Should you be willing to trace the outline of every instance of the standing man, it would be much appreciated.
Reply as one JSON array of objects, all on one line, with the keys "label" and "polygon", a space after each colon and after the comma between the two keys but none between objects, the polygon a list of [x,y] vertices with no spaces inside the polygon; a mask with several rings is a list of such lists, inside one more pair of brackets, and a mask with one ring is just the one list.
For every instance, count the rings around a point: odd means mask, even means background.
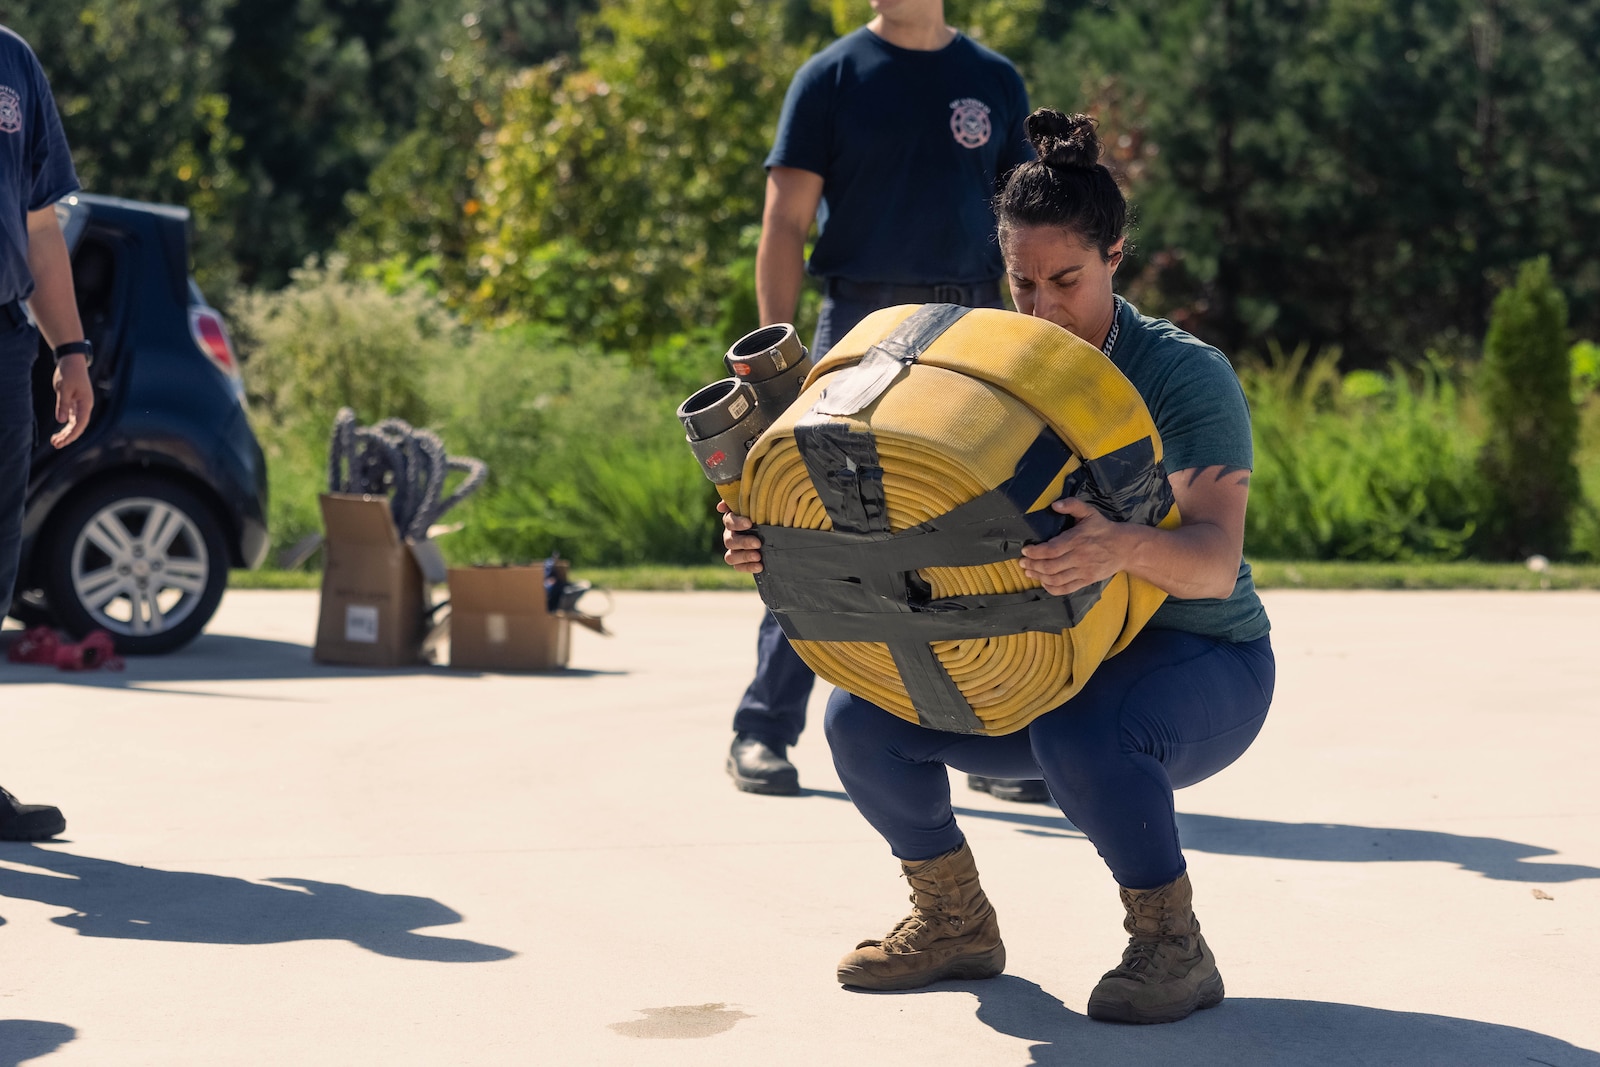
[{"label": "standing man", "polygon": [[[32,401],[32,366],[38,354],[40,332],[53,349],[55,364],[56,419],[65,425],[50,440],[61,449],[82,435],[94,403],[88,369],[93,354],[79,321],[68,253],[53,205],[79,186],[52,94],[38,61],[28,44],[7,27],[0,26],[0,604],[9,609],[18,567],[23,512],[35,434]],[[63,814],[54,806],[19,803],[10,792],[0,789],[0,840],[40,840],[65,830]]]},{"label": "standing man", "polygon": [[[766,201],[755,267],[761,325],[793,321],[805,271],[823,279],[824,298],[811,354],[817,359],[870,312],[898,304],[939,302],[1001,308],[1001,266],[992,201],[1011,168],[1034,157],[1022,125],[1030,109],[1022,79],[1009,61],[945,24],[943,0],[870,0],[876,17],[804,63],[788,89],[767,168]],[[759,627],[757,671],[736,712],[727,769],[740,791],[781,795],[798,793],[798,773],[786,755],[803,730],[814,675],[799,658],[769,611]],[[808,266],[803,247],[814,220],[819,232]]]}]

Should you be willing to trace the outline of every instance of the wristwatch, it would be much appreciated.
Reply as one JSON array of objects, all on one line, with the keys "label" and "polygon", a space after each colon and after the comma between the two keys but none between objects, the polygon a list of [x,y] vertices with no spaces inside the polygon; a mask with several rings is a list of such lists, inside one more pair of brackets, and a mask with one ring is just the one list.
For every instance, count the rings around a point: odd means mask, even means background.
[{"label": "wristwatch", "polygon": [[92,366],[94,358],[93,347],[91,342],[87,340],[80,340],[65,343],[54,348],[53,353],[54,360],[58,364],[64,358],[71,355],[82,354],[85,358],[85,367]]}]

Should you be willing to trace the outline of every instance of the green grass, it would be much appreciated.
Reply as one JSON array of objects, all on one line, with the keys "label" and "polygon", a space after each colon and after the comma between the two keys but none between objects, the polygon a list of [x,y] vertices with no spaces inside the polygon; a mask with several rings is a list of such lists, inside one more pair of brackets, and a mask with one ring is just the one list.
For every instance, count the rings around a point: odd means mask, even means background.
[{"label": "green grass", "polygon": [[[1600,565],[1551,564],[1544,573],[1530,571],[1522,564],[1466,562],[1425,562],[1403,563],[1251,561],[1257,586],[1263,589],[1448,589],[1483,590],[1600,589]],[[576,568],[573,576],[613,590],[685,591],[753,590],[753,579],[718,563],[700,566],[652,566]],[[229,584],[235,589],[317,589],[321,574],[307,571],[233,571]]]},{"label": "green grass", "polygon": [[1406,590],[1485,590],[1600,589],[1600,565],[1553,563],[1543,572],[1533,572],[1521,563],[1490,563],[1469,561],[1386,563],[1323,561],[1297,562],[1251,560],[1256,585],[1261,589]]}]

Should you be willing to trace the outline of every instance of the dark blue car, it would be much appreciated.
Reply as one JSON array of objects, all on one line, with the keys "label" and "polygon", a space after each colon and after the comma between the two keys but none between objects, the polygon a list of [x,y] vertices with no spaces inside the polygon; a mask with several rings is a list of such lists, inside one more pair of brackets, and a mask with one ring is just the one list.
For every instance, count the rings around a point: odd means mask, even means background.
[{"label": "dark blue car", "polygon": [[266,460],[248,423],[238,362],[221,315],[210,307],[189,273],[189,212],[177,208],[78,193],[57,205],[69,248],[80,314],[96,354],[90,373],[98,394],[89,427],[81,439],[60,452],[47,443],[53,428],[52,362],[46,353],[36,364],[34,386],[38,432],[28,492],[17,597],[9,613],[28,623],[49,621],[78,636],[99,627],[113,633],[119,650],[132,654],[169,652],[193,639],[212,617],[224,592],[230,567],[256,567],[268,551]]}]

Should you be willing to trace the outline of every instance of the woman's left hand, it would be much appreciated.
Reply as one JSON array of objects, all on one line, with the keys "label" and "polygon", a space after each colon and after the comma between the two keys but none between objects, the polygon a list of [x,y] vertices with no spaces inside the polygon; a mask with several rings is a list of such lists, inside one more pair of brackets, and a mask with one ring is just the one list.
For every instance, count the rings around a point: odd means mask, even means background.
[{"label": "woman's left hand", "polygon": [[1076,497],[1070,497],[1055,501],[1052,509],[1075,520],[1071,527],[1048,541],[1023,547],[1021,565],[1025,575],[1041,584],[1048,593],[1061,596],[1070,594],[1127,569],[1126,541],[1129,525],[1111,521],[1090,504]]}]

